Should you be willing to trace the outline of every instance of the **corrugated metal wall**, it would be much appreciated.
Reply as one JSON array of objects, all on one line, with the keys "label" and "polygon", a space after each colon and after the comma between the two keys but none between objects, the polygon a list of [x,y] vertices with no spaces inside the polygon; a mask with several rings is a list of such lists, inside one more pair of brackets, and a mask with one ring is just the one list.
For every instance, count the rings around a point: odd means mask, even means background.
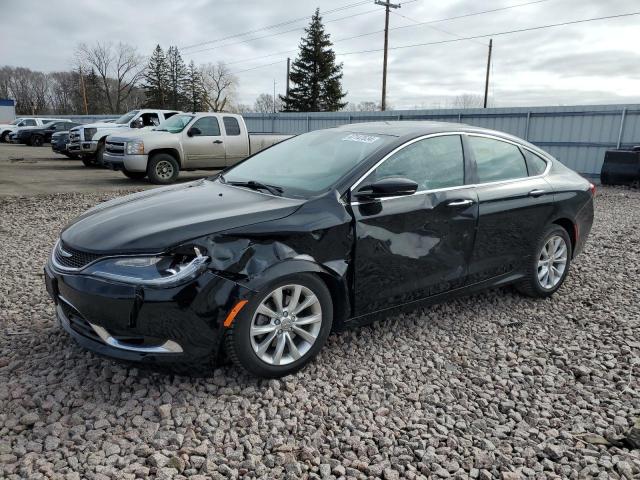
[{"label": "corrugated metal wall", "polygon": [[606,149],[640,145],[640,104],[623,105],[574,106],[566,107],[540,107],[436,110],[413,110],[378,112],[281,113],[271,114],[248,113],[243,115],[250,132],[299,133],[351,123],[388,120],[430,120],[463,123],[507,132],[527,140],[546,150],[572,169],[584,174],[599,175]]}]

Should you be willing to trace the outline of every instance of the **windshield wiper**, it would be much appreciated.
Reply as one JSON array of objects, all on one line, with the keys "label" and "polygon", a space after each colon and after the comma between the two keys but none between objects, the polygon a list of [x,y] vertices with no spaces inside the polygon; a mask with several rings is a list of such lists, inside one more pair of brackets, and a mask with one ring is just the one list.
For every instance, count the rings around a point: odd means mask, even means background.
[{"label": "windshield wiper", "polygon": [[155,128],[152,130],[157,131],[168,131],[167,129],[161,128]]},{"label": "windshield wiper", "polygon": [[277,196],[282,196],[284,190],[280,187],[264,184],[253,180],[247,181],[226,182],[222,176],[222,180],[231,185],[243,187],[247,187],[254,190],[266,190],[271,194]]}]

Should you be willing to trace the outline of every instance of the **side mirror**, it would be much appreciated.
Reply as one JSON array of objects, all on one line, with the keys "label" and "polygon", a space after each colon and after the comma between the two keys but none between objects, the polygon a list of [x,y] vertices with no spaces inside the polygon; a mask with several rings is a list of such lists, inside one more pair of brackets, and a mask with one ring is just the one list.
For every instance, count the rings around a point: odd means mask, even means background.
[{"label": "side mirror", "polygon": [[382,198],[411,195],[417,191],[418,185],[416,182],[406,178],[392,177],[394,178],[384,178],[373,183],[364,185],[357,189],[353,195],[359,199],[369,199]]},{"label": "side mirror", "polygon": [[196,127],[192,127],[187,131],[187,135],[190,137],[194,136],[198,136],[202,134],[201,130],[200,129]]},{"label": "side mirror", "polygon": [[132,128],[143,128],[144,124],[144,121],[142,117],[140,117],[138,118],[132,122],[131,127]]}]

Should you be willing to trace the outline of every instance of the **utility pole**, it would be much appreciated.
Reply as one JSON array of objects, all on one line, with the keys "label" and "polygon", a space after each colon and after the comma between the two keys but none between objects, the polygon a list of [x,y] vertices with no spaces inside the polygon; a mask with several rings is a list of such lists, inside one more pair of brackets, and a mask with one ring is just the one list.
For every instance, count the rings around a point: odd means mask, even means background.
[{"label": "utility pole", "polygon": [[81,86],[83,101],[85,111],[85,115],[88,115],[88,106],[87,102],[85,85],[82,71],[82,67],[80,65],[79,70],[80,82]]},{"label": "utility pole", "polygon": [[488,55],[486,75],[485,83],[484,100],[484,104],[483,108],[487,108],[488,98],[489,85],[490,75],[491,60],[492,52],[492,39],[490,39],[488,50]]},{"label": "utility pole", "polygon": [[384,41],[383,68],[382,91],[381,106],[381,110],[384,111],[386,110],[386,87],[387,65],[388,36],[389,17],[390,7],[395,9],[400,8],[401,4],[393,4],[388,0],[384,1],[380,0],[375,0],[375,5],[380,5],[385,7],[385,18]]},{"label": "utility pole", "polygon": [[276,111],[276,81],[274,78],[273,83],[273,112],[275,115]]},{"label": "utility pole", "polygon": [[286,96],[288,99],[289,95],[290,73],[290,59],[288,56],[287,61],[286,80]]}]

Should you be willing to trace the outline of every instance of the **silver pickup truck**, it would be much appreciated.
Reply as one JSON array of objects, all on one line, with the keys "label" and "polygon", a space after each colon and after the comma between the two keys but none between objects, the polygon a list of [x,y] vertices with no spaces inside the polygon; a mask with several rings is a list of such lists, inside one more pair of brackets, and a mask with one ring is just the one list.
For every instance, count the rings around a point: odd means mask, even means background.
[{"label": "silver pickup truck", "polygon": [[103,160],[104,165],[115,170],[121,170],[124,175],[132,179],[141,179],[148,176],[150,182],[157,184],[168,184],[174,182],[181,170],[190,170],[223,169],[249,156],[274,144],[291,137],[291,135],[265,134],[249,134],[243,118],[239,115],[224,113],[181,113],[173,116],[155,128],[130,132],[114,133],[106,138]]}]

